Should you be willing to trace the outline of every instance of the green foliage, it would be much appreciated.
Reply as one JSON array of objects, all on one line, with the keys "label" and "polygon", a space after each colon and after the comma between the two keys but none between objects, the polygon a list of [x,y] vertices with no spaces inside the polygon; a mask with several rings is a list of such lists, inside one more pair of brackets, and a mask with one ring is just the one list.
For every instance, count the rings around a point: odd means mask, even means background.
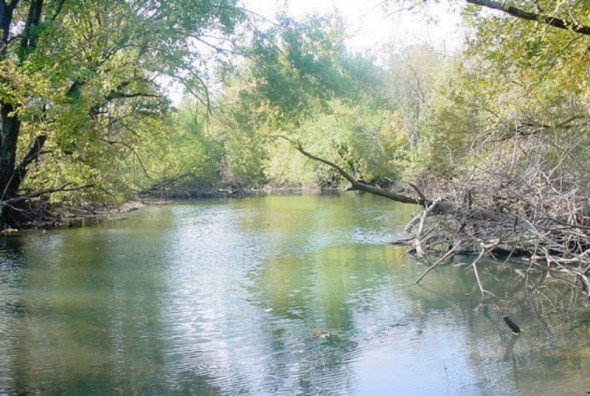
[{"label": "green foliage", "polygon": [[[588,90],[588,81],[585,70],[590,66],[590,58],[586,36],[570,31],[553,27],[543,23],[521,20],[501,15],[489,16],[479,8],[469,7],[466,12],[469,20],[478,33],[471,39],[468,55],[473,58],[484,60],[487,67],[484,72],[491,78],[499,81],[494,81],[499,88],[509,84],[518,85],[525,88],[522,94],[549,101],[558,94],[573,95],[582,95]],[[561,1],[549,0],[542,1],[521,1],[516,4],[521,9],[537,13],[542,16],[550,16],[582,25],[588,25],[590,21],[590,3],[570,0]]]},{"label": "green foliage", "polygon": [[[309,150],[341,162],[360,177],[386,180],[397,175],[396,156],[404,157],[398,149],[405,144],[405,136],[395,133],[396,115],[390,111],[383,88],[382,73],[370,60],[348,54],[343,43],[344,31],[339,18],[311,17],[299,22],[283,18],[282,24],[256,36],[252,45],[249,61],[241,72],[241,79],[228,81],[225,87],[228,98],[222,102],[226,122],[223,140],[226,148],[226,163],[231,175],[245,177],[235,170],[245,170],[254,180],[267,180],[274,184],[337,185],[340,179],[330,170],[308,161],[296,153],[284,137],[299,141]],[[242,149],[238,158],[233,147]],[[265,174],[257,173],[262,168]]]},{"label": "green foliage", "polygon": [[[426,128],[429,167],[449,176],[457,177],[471,171],[509,174],[508,165],[512,166],[515,177],[534,161],[537,167],[554,175],[556,166],[577,168],[586,163],[588,142],[585,138],[588,122],[587,112],[589,93],[586,69],[590,58],[585,37],[576,33],[543,24],[485,12],[480,8],[471,7],[467,11],[467,16],[476,33],[471,38],[467,52],[459,57],[458,62],[449,72],[448,77],[438,80],[436,92],[431,99],[432,112]],[[581,24],[587,24],[590,6],[583,2],[557,1],[522,1],[515,5],[522,9],[543,13],[568,20],[573,18]]]},{"label": "green foliage", "polygon": [[[0,57],[0,109],[15,109],[4,116],[0,148],[3,170],[0,175],[0,189],[6,192],[10,183],[18,186],[21,193],[55,187],[65,183],[76,185],[95,184],[95,189],[86,193],[56,194],[53,199],[72,199],[85,202],[96,199],[122,199],[138,184],[133,184],[137,174],[129,164],[140,161],[145,150],[162,141],[159,132],[170,118],[168,101],[161,92],[159,78],[166,76],[178,77],[191,86],[196,94],[205,94],[204,69],[198,69],[199,62],[206,58],[191,44],[205,34],[228,35],[243,16],[234,0],[125,1],[56,1],[12,2],[0,10],[4,22],[9,23],[10,33],[4,32],[4,43]],[[173,174],[186,165],[192,172],[198,166],[192,162],[190,151],[195,150],[197,158],[204,149],[208,154],[215,153],[210,147],[203,149],[204,139],[198,138],[185,145],[182,139],[170,143],[178,143],[176,161],[166,153],[170,166],[164,173],[146,169],[144,173]],[[31,143],[41,135],[47,138],[31,164],[27,158]],[[194,135],[198,134],[185,124],[178,129]],[[199,163],[199,173],[213,171]],[[22,182],[15,176],[20,173],[25,178]],[[14,147],[8,143],[13,140],[17,142]]]},{"label": "green foliage", "polygon": [[[303,123],[294,133],[301,144],[308,150],[323,158],[329,158],[339,163],[348,171],[360,179],[375,182],[387,182],[395,180],[409,161],[410,155],[405,149],[407,145],[407,136],[400,133],[400,121],[396,114],[385,110],[377,110],[361,104],[351,106],[341,101],[333,100],[330,104],[331,109],[330,113],[319,114],[316,118]],[[331,169],[311,161],[300,155],[293,155],[292,145],[283,140],[278,140],[270,155],[270,160],[265,172],[269,178],[280,183],[301,184],[312,184],[338,186],[340,178]]]},{"label": "green foliage", "polygon": [[267,121],[283,128],[287,125],[295,126],[319,112],[329,112],[328,102],[335,98],[346,99],[354,101],[369,93],[373,96],[379,96],[378,87],[378,69],[369,61],[360,57],[352,57],[347,54],[344,44],[344,31],[341,20],[336,17],[311,17],[301,22],[283,18],[280,25],[256,36],[249,55],[251,62],[249,69],[250,89],[241,91],[240,96],[244,102],[267,108]]},{"label": "green foliage", "polygon": [[205,107],[185,98],[177,111],[168,115],[163,119],[155,119],[147,125],[143,125],[141,129],[148,129],[152,131],[148,139],[144,139],[136,148],[132,155],[125,162],[127,170],[122,173],[133,177],[128,183],[137,191],[149,191],[153,189],[187,189],[204,188],[208,189],[215,185],[220,176],[219,162],[223,155],[223,147],[211,136],[207,114]]},{"label": "green foliage", "polygon": [[[412,47],[391,55],[383,68],[376,66],[373,61],[346,51],[344,22],[337,17],[312,16],[299,21],[282,16],[276,26],[242,35],[251,41],[243,52],[246,56],[232,73],[225,69],[223,85],[209,91],[205,85],[213,63],[203,47],[211,47],[216,55],[220,48],[202,38],[206,35],[228,36],[244,18],[234,0],[114,1],[19,2],[12,23],[12,34],[0,56],[0,109],[14,109],[9,117],[18,121],[18,142],[11,165],[15,174],[38,136],[48,137],[39,155],[27,167],[26,177],[19,190],[24,193],[69,183],[76,185],[95,184],[93,191],[56,194],[52,199],[83,203],[95,200],[120,200],[134,193],[155,188],[213,189],[225,183],[339,185],[340,179],[333,171],[294,152],[291,142],[298,142],[310,152],[338,163],[358,178],[380,183],[418,177],[428,171],[455,179],[475,166],[492,168],[508,151],[506,143],[536,135],[547,140],[539,151],[547,168],[564,163],[563,149],[584,166],[588,163],[587,114],[590,97],[586,70],[590,67],[590,55],[584,37],[571,31],[467,7],[464,15],[474,29],[466,53],[446,58],[427,46]],[[514,3],[518,8],[587,25],[590,21],[590,6],[581,1],[523,0]],[[184,101],[177,110],[172,108],[159,87],[164,76],[179,78],[196,98]],[[42,17],[27,31],[27,5],[42,4]],[[6,147],[0,145],[1,161]]]}]

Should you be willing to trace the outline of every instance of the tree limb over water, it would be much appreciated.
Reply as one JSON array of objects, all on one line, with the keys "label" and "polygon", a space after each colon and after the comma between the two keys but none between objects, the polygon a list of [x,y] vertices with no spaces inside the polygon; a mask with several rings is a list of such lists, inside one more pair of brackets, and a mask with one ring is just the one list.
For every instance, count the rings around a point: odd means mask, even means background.
[{"label": "tree limb over water", "polygon": [[557,28],[571,31],[575,33],[586,35],[590,35],[590,26],[579,24],[573,21],[568,21],[552,16],[527,11],[517,7],[501,2],[490,0],[466,0],[468,3],[481,6],[492,9],[501,11],[515,17],[548,25]]},{"label": "tree limb over water", "polygon": [[[545,270],[565,273],[579,280],[586,295],[590,297],[590,281],[588,277],[590,270],[590,205],[584,196],[576,194],[581,186],[566,183],[562,178],[550,179],[540,168],[530,172],[529,178],[507,180],[503,177],[463,181],[460,185],[451,183],[438,191],[437,194],[447,193],[444,198],[429,199],[416,185],[412,185],[418,197],[393,192],[358,180],[337,164],[306,151],[300,143],[283,137],[294,145],[295,149],[308,158],[331,167],[351,184],[350,190],[363,191],[399,202],[423,206],[423,211],[408,223],[405,231],[411,235],[404,244],[411,246],[411,251],[428,262],[434,256],[434,261],[419,279],[417,284],[435,267],[447,261],[457,254],[472,254],[478,257],[471,265],[481,294],[489,294],[478,277],[477,266],[484,257],[501,258],[524,257],[529,267],[540,266]],[[529,195],[534,186],[539,197]]]},{"label": "tree limb over water", "polygon": [[417,198],[397,193],[371,185],[356,179],[348,172],[338,165],[328,160],[316,156],[306,151],[300,143],[295,143],[295,149],[308,158],[326,164],[334,169],[344,178],[351,183],[351,188],[348,190],[354,190],[363,191],[390,199],[402,203],[416,204],[424,207],[427,203],[423,198],[423,196]]},{"label": "tree limb over water", "polygon": [[[0,200],[0,212],[6,207],[12,210],[11,216],[16,217],[24,213],[27,218],[27,210],[20,207],[20,205],[37,198],[45,197],[52,194],[60,192],[69,192],[89,189],[96,186],[93,184],[88,184],[80,186],[74,186],[70,183],[65,183],[56,187],[44,189],[26,194],[19,195],[9,199]],[[18,220],[14,220],[15,224],[20,223],[20,219]]]}]

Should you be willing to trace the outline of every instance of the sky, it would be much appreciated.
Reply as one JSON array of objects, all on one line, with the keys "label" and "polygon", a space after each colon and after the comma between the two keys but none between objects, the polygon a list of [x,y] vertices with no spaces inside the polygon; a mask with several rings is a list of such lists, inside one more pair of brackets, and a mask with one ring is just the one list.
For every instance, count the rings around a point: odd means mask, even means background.
[{"label": "sky", "polygon": [[444,2],[430,2],[426,5],[412,11],[394,6],[384,9],[384,0],[242,0],[244,7],[272,20],[278,10],[286,10],[288,15],[299,19],[310,13],[330,14],[337,10],[345,19],[348,32],[351,36],[347,42],[347,46],[351,51],[377,55],[384,45],[388,45],[389,50],[400,50],[408,46],[418,44],[429,44],[438,49],[450,53],[457,51],[461,47],[463,34],[461,27],[461,18],[458,11],[450,11],[450,7]]}]

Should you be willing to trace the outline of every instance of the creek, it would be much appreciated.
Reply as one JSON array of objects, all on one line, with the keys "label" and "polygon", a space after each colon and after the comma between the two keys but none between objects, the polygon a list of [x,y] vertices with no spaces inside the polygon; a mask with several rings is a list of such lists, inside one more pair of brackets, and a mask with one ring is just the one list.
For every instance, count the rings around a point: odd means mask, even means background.
[{"label": "creek", "polygon": [[[542,271],[527,272],[526,264],[481,262],[478,267],[483,286],[493,294],[481,296],[467,256],[435,269],[418,286],[414,282],[427,266],[405,254],[405,248],[387,244],[398,237],[416,209],[373,196],[344,194],[340,195],[271,196],[185,202],[148,207],[128,215],[128,219],[86,227],[30,232],[0,237],[0,394],[104,395],[109,394],[272,395],[583,395],[590,390],[590,312],[586,299],[569,284],[551,281]],[[506,314],[524,330],[514,337],[501,318]]]}]

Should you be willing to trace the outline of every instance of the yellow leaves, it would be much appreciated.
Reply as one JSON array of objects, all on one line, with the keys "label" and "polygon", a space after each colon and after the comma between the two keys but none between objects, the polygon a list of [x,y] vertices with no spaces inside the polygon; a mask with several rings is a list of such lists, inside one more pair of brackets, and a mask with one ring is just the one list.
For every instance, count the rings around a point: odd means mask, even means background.
[{"label": "yellow leaves", "polygon": [[29,62],[20,63],[15,60],[9,59],[3,59],[0,63],[0,95],[14,104],[25,105],[31,100],[31,97],[46,96],[53,93],[51,87],[44,78],[42,71],[40,71]]}]

